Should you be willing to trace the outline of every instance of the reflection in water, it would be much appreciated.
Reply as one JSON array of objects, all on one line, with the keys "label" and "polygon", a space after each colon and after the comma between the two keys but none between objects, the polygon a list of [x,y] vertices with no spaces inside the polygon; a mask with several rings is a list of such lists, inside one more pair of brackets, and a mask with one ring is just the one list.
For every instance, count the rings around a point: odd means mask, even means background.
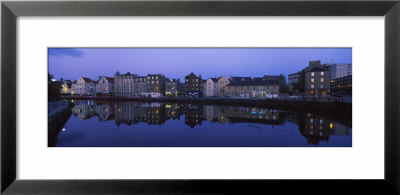
[{"label": "reflection in water", "polygon": [[[72,126],[74,130],[83,129],[90,129],[99,126],[97,134],[87,133],[85,137],[75,141],[63,142],[62,136],[68,137],[68,131],[59,133],[59,138],[56,146],[169,146],[239,146],[243,147],[252,146],[351,146],[351,120],[339,121],[332,118],[300,113],[287,112],[264,108],[187,104],[146,103],[98,101],[75,101],[71,112],[78,119],[70,119],[65,126]],[[116,131],[123,124],[135,129],[134,133]],[[186,128],[193,129],[199,129],[202,131],[181,131]],[[114,121],[115,125],[109,125],[109,121]],[[104,140],[104,136],[110,136],[108,140]],[[109,126],[101,126],[105,123]],[[97,116],[98,120],[94,120]]]}]

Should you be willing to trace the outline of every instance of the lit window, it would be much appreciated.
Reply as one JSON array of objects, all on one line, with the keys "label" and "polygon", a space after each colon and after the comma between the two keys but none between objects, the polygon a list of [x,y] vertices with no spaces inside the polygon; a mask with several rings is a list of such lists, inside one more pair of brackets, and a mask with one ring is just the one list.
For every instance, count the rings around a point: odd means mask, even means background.
[{"label": "lit window", "polygon": [[314,72],[311,72],[311,76],[314,76]]},{"label": "lit window", "polygon": [[313,79],[312,77],[311,82],[314,83],[314,78]]},{"label": "lit window", "polygon": [[324,82],[324,78],[320,78],[320,82]]},{"label": "lit window", "polygon": [[314,87],[314,85],[311,85],[312,90]]},{"label": "lit window", "polygon": [[322,77],[324,74],[324,72],[321,72]]}]

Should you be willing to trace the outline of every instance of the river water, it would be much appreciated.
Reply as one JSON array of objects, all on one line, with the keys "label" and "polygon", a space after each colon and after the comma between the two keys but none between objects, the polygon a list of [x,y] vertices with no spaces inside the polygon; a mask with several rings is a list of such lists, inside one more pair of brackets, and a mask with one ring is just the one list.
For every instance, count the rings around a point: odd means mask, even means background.
[{"label": "river water", "polygon": [[61,129],[57,131],[55,141],[48,145],[58,147],[352,147],[352,135],[351,120],[337,119],[330,117],[316,115],[312,113],[298,113],[265,108],[188,104],[150,103],[145,103],[122,101],[116,101],[72,100],[74,104],[71,116]]}]

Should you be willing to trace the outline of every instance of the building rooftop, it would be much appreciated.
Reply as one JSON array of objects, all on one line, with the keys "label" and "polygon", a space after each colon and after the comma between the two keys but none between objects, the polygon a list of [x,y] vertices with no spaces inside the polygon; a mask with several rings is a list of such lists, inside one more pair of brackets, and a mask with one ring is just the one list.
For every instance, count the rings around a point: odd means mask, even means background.
[{"label": "building rooftop", "polygon": [[315,67],[311,69],[307,72],[314,72],[323,71],[327,71],[327,69],[320,67]]},{"label": "building rooftop", "polygon": [[229,86],[259,86],[270,85],[274,85],[279,84],[276,81],[272,80],[260,80],[262,81],[256,80],[251,80],[253,81],[239,82],[233,82],[228,85]]}]

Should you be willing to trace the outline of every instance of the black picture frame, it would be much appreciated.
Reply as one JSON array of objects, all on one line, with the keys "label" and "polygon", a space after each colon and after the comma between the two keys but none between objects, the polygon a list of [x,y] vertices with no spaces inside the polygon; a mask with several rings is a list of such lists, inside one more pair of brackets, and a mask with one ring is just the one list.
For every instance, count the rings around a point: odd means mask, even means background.
[{"label": "black picture frame", "polygon": [[[280,1],[272,0],[250,1],[197,1],[177,0],[167,1],[105,1],[1,1],[1,192],[5,194],[138,194],[260,194],[268,193],[291,194],[348,194],[352,193],[361,194],[365,193],[398,194],[400,190],[399,180],[400,164],[399,154],[400,142],[400,106],[399,102],[400,98],[400,5],[399,0],[344,0],[336,1],[314,0],[284,0]],[[18,16],[385,16],[385,144],[385,175],[383,180],[24,180],[16,179],[16,106],[17,66],[16,54],[17,48],[16,37],[17,29],[16,22]]]}]

